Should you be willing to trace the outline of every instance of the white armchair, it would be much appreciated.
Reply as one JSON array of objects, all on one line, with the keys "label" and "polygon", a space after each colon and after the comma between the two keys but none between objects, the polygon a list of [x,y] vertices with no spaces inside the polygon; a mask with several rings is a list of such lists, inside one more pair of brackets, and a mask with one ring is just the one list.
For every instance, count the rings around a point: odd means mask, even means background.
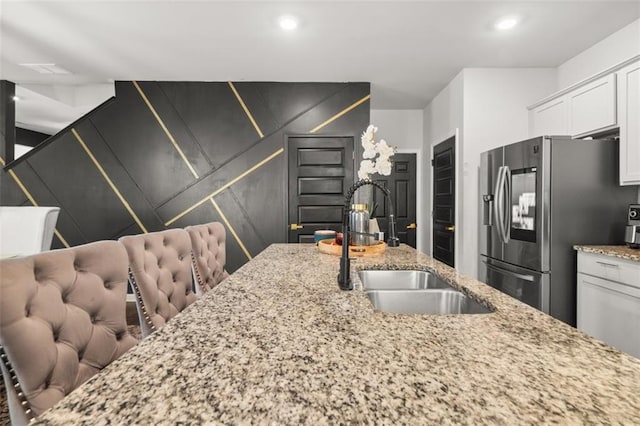
[{"label": "white armchair", "polygon": [[21,256],[34,254],[49,250],[51,246],[54,231],[60,209],[59,207],[6,206],[0,206],[0,258],[19,255]]}]

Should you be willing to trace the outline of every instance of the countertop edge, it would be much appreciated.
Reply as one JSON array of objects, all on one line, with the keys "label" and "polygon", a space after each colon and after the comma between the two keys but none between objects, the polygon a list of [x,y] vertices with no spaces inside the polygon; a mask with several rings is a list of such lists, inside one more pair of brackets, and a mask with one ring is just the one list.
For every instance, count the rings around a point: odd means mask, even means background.
[{"label": "countertop edge", "polygon": [[574,250],[589,253],[599,254],[637,262],[640,262],[640,249],[633,249],[624,245],[573,245]]}]

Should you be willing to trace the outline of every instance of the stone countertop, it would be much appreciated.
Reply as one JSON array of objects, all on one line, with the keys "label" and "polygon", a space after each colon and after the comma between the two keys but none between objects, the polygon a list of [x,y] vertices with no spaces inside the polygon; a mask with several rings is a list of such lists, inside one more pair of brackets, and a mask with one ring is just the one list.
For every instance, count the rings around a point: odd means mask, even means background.
[{"label": "stone countertop", "polygon": [[217,423],[250,424],[333,424],[356,423],[411,424],[529,424],[640,423],[640,361],[586,335],[581,332],[405,246],[388,249],[384,256],[351,261],[353,270],[366,267],[433,270],[461,290],[495,309],[495,313],[479,315],[403,315],[375,312],[363,291],[342,292],[337,288],[338,257],[317,252],[313,245],[274,244],[161,328],[37,419],[44,424],[204,424]]},{"label": "stone countertop", "polygon": [[598,245],[575,245],[573,249],[580,251],[591,253],[604,255],[633,261],[640,262],[640,249],[633,249],[625,245],[608,245],[604,246]]}]

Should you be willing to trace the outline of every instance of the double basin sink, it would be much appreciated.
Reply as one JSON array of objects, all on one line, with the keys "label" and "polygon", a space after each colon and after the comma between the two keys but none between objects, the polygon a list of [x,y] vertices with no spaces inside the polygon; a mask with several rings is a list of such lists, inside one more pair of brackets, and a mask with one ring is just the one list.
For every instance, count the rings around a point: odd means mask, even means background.
[{"label": "double basin sink", "polygon": [[416,270],[363,270],[358,273],[364,289],[375,309],[384,312],[406,314],[480,314],[491,313],[491,310],[455,289],[438,276],[428,271]]}]

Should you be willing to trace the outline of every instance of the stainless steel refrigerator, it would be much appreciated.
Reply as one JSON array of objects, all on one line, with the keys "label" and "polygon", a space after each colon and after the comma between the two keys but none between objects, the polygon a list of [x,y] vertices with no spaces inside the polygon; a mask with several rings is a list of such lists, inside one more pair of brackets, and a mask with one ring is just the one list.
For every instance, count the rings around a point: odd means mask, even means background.
[{"label": "stainless steel refrigerator", "polygon": [[576,316],[576,255],[573,249],[574,244],[623,244],[626,209],[637,197],[637,188],[618,186],[618,142],[611,140],[574,140],[568,137],[544,136],[508,145],[481,154],[480,191],[479,279],[492,286],[558,319],[575,326]]}]

